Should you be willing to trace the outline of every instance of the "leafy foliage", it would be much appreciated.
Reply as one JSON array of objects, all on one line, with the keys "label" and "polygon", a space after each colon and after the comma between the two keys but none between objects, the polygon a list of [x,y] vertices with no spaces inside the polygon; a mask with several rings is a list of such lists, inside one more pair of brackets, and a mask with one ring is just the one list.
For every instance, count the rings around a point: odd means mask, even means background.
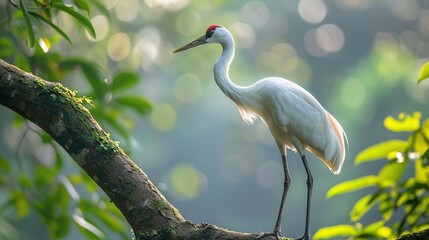
[{"label": "leafy foliage", "polygon": [[[68,57],[60,46],[62,38],[71,44],[76,36],[85,32],[71,33],[65,30],[58,19],[60,15],[70,17],[76,24],[77,30],[85,30],[91,37],[96,38],[96,31],[90,20],[90,15],[94,10],[108,16],[109,12],[101,1],[97,0],[86,1],[82,0],[65,1],[61,0],[20,0],[18,1],[7,1],[0,11],[9,13],[0,17],[0,57],[24,70],[35,73],[46,80],[64,82],[77,74],[90,86],[86,96],[81,97],[83,103],[90,105],[90,111],[104,127],[109,126],[127,142],[129,141],[129,131],[133,124],[132,112],[143,115],[151,109],[151,102],[143,96],[129,93],[141,82],[138,74],[129,71],[113,70],[113,80],[109,81],[106,73],[97,62],[88,60],[84,57]],[[26,123],[20,116],[15,116],[14,123],[15,131],[22,132],[20,140],[12,147],[16,149],[15,159],[0,156],[0,191],[4,193],[0,199],[0,239],[20,239],[20,229],[14,224],[27,219],[39,218],[43,222],[50,239],[58,239],[66,237],[72,229],[79,232],[88,239],[108,239],[112,233],[123,239],[128,239],[129,231],[122,215],[103,193],[100,193],[94,182],[82,171],[75,173],[65,169],[67,155],[53,141],[51,137],[30,123]],[[29,135],[37,136],[36,145],[43,150],[43,157],[38,156],[37,150],[23,146]],[[34,162],[28,161],[32,159],[39,160]]]},{"label": "leafy foliage", "polygon": [[429,62],[426,62],[422,67],[419,74],[418,81],[419,82],[420,82],[428,78],[429,78]]},{"label": "leafy foliage", "polygon": [[[372,161],[381,160],[387,161],[377,175],[365,176],[338,184],[328,191],[327,198],[365,188],[371,187],[375,189],[357,201],[350,212],[350,218],[354,225],[340,225],[328,227],[319,230],[313,237],[319,239],[337,237],[348,237],[354,239],[368,238],[381,239],[397,237],[403,234],[424,229],[429,227],[429,185],[429,119],[421,122],[421,113],[416,112],[411,115],[400,113],[397,119],[390,116],[385,119],[384,124],[387,129],[393,132],[409,132],[408,140],[390,140],[371,146],[359,153],[355,159],[355,164],[359,164]],[[368,212],[377,206],[381,219],[364,227],[359,222]],[[414,167],[414,175],[407,178],[403,177],[407,167]]]}]

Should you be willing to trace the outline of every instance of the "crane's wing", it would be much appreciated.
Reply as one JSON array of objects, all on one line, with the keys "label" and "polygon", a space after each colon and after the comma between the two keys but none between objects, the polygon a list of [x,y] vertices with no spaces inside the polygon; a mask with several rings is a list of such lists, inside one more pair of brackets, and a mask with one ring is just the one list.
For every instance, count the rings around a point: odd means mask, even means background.
[{"label": "crane's wing", "polygon": [[288,81],[277,82],[280,83],[275,91],[272,91],[272,103],[270,109],[274,122],[286,133],[300,140],[304,146],[309,145],[318,149],[322,148],[323,137],[325,136],[327,122],[326,111],[314,97],[300,86]]},{"label": "crane's wing", "polygon": [[273,134],[277,141],[281,141],[286,139],[285,144],[290,144],[303,155],[304,148],[315,154],[330,167],[332,171],[338,172],[344,160],[344,144],[343,135],[344,131],[338,123],[321,105],[310,93],[295,83],[279,78],[270,78],[262,80],[266,83],[259,87],[259,90],[264,97],[265,107],[269,109],[270,116],[261,116],[264,118],[272,118],[271,123],[277,126],[269,126],[272,131],[282,131]]}]

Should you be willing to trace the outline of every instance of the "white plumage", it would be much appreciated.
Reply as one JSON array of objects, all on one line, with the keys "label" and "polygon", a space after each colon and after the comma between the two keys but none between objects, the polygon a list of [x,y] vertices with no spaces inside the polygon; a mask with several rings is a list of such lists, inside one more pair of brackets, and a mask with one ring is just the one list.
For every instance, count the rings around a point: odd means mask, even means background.
[{"label": "white plumage", "polygon": [[262,234],[260,238],[271,235],[279,237],[284,203],[290,183],[290,178],[286,158],[286,148],[297,151],[302,158],[307,175],[307,203],[306,226],[304,236],[300,239],[310,239],[309,233],[310,211],[311,193],[313,180],[304,154],[306,150],[318,156],[329,168],[335,174],[339,174],[345,158],[345,144],[346,136],[344,130],[335,118],[321,106],[319,102],[308,92],[298,85],[286,79],[275,77],[264,78],[247,87],[242,87],[235,84],[230,80],[228,73],[231,62],[234,57],[234,41],[230,32],[225,28],[218,25],[210,25],[207,30],[205,35],[186,45],[176,50],[178,52],[208,43],[217,43],[221,45],[223,50],[221,55],[214,65],[213,71],[215,80],[220,89],[236,104],[244,121],[251,124],[258,116],[265,122],[279,147],[282,157],[285,176],[285,180],[281,204],[275,227],[273,232]]}]

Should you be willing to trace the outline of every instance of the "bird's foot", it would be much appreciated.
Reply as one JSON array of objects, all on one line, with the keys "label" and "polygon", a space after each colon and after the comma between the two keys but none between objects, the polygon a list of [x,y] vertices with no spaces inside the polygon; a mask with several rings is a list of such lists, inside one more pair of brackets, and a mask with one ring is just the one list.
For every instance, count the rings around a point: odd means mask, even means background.
[{"label": "bird's foot", "polygon": [[272,231],[274,232],[263,233],[259,235],[256,239],[259,240],[266,238],[264,237],[272,236],[276,238],[278,240],[280,240],[281,236],[280,231]]}]

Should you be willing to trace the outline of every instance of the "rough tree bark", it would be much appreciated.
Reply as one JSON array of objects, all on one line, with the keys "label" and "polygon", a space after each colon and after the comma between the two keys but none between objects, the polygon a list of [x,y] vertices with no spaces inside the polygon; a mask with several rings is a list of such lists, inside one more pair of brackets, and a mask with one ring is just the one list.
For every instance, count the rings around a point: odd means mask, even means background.
[{"label": "rough tree bark", "polygon": [[[236,232],[227,230],[210,224],[195,224],[185,220],[177,209],[168,202],[144,173],[123,151],[97,123],[86,108],[81,105],[83,99],[77,97],[75,93],[58,83],[48,82],[38,77],[23,71],[7,63],[0,59],[0,103],[33,122],[45,131],[68,152],[71,156],[108,196],[123,214],[132,228],[137,239],[234,239],[239,240],[256,239],[258,234]],[[403,239],[423,239],[421,234],[415,238],[409,236]],[[427,230],[424,236],[428,237],[429,234]]]}]

